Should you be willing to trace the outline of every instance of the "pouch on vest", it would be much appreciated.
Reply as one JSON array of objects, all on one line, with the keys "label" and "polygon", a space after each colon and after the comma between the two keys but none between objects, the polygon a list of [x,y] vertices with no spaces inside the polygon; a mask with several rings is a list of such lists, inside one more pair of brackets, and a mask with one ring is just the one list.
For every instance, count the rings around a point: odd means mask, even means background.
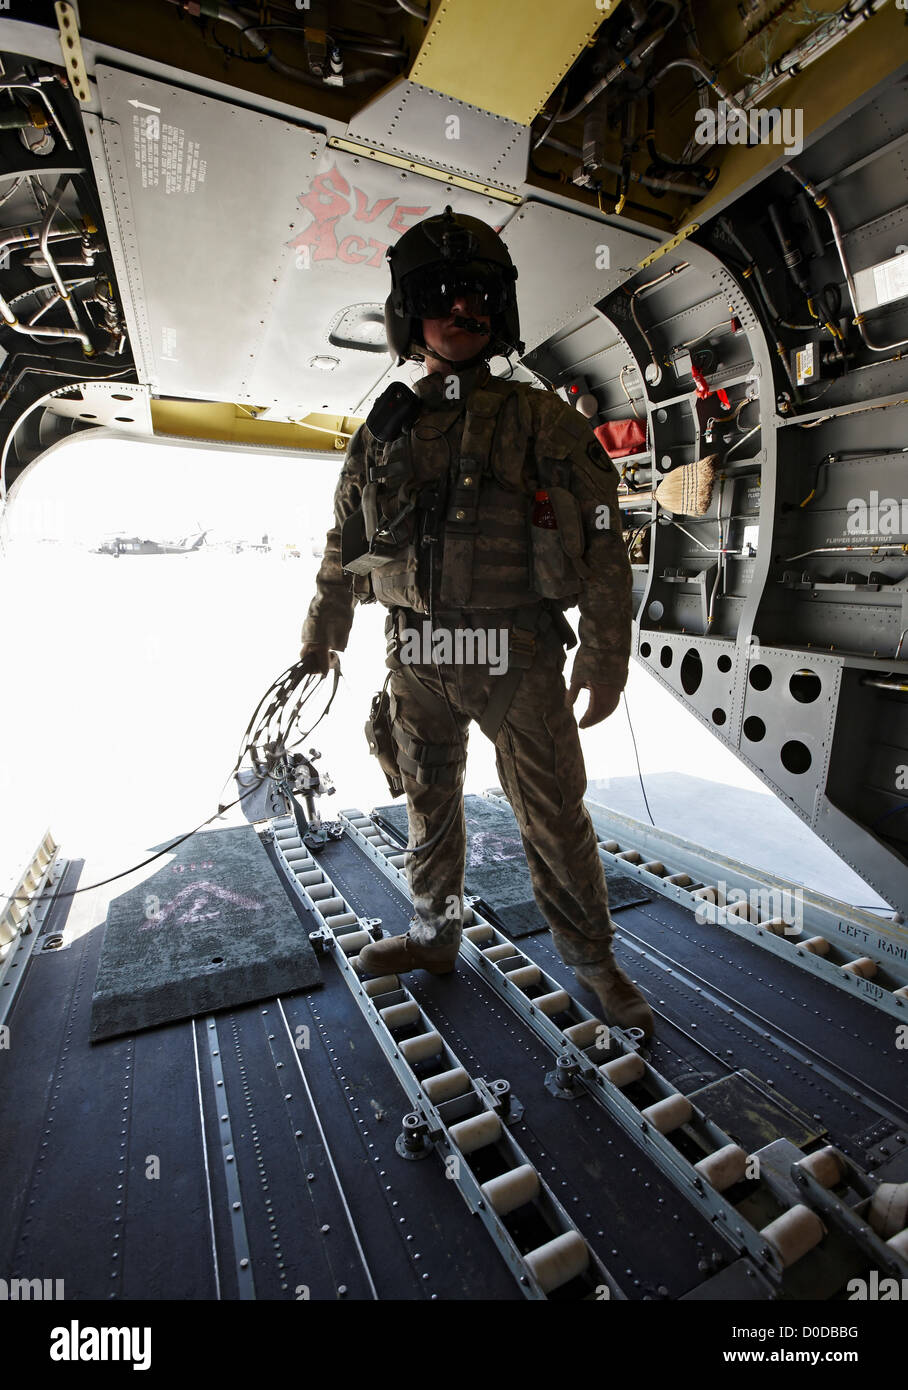
[{"label": "pouch on vest", "polygon": [[397,761],[395,743],[393,738],[389,696],[386,681],[383,689],[374,696],[369,715],[364,727],[370,751],[377,759],[387,781],[390,793],[395,798],[403,794],[404,788]]},{"label": "pouch on vest", "polygon": [[577,596],[582,592],[582,580],[590,573],[582,558],[585,545],[582,513],[577,499],[566,489],[550,485],[547,489],[557,523],[557,529],[532,525],[532,509],[529,529],[531,537],[533,588],[544,598],[562,600]]},{"label": "pouch on vest", "polygon": [[355,575],[368,575],[377,568],[402,559],[412,550],[415,527],[415,502],[411,501],[398,509],[393,517],[376,516],[374,494],[368,495],[375,485],[369,483],[364,491],[363,504],[344,523],[341,530],[341,563],[344,570]]}]

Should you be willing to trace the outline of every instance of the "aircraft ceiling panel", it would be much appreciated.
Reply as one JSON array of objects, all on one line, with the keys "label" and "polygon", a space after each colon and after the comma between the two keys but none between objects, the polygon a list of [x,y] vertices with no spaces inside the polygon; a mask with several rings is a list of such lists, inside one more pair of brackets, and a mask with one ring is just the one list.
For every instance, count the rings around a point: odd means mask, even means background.
[{"label": "aircraft ceiling panel", "polygon": [[414,82],[401,80],[383,91],[356,114],[348,129],[350,137],[382,150],[426,163],[458,176],[471,178],[516,193],[523,187],[529,151],[529,127]]},{"label": "aircraft ceiling panel", "polygon": [[314,410],[358,415],[379,381],[393,378],[383,324],[384,303],[391,287],[386,252],[402,233],[426,217],[442,213],[446,203],[497,228],[514,213],[509,204],[393,166],[329,147],[324,152],[310,190],[299,202],[305,215],[298,233],[291,238],[292,256],[282,267],[259,348],[236,399],[268,405],[267,418],[294,419]]},{"label": "aircraft ceiling panel", "polygon": [[518,269],[518,293],[522,336],[531,351],[634,274],[639,261],[651,253],[656,242],[608,224],[534,200],[527,201],[501,234]]},{"label": "aircraft ceiling panel", "polygon": [[106,234],[119,242],[135,319],[130,332],[140,374],[156,394],[219,400],[248,400],[249,364],[256,360],[276,289],[294,259],[293,240],[306,222],[299,201],[309,191],[326,137],[297,125],[129,72],[99,65],[97,70],[106,166],[97,176],[109,187],[116,215]]}]

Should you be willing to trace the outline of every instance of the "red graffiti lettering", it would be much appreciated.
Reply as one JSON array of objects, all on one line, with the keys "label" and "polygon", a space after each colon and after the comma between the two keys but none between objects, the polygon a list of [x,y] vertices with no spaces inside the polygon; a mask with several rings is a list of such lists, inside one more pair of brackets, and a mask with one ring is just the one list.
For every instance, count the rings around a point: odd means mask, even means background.
[{"label": "red graffiti lettering", "polygon": [[429,211],[428,206],[420,207],[414,207],[398,206],[390,219],[388,224],[390,229],[402,233],[410,229],[401,222],[401,218],[408,215],[416,217],[417,221]]},{"label": "red graffiti lettering", "polygon": [[350,186],[336,168],[314,178],[312,188],[308,194],[299,197],[300,205],[313,214],[313,222],[288,245],[297,250],[305,246],[313,247],[312,260],[334,259],[338,253],[336,233],[336,224],[341,217],[350,211],[349,199],[341,195],[350,193]]},{"label": "red graffiti lettering", "polygon": [[[354,207],[351,201],[351,186],[335,166],[316,176],[308,193],[299,197],[300,205],[313,216],[311,223],[287,245],[297,252],[306,251],[306,263],[337,258],[348,264],[364,264],[379,268],[389,245],[371,238],[367,241],[355,234],[347,235],[338,242],[338,223],[352,212],[357,221],[371,223],[384,216],[397,200],[393,197],[376,198],[370,207],[367,194],[360,188],[352,188]],[[430,211],[428,206],[397,206],[388,220],[388,229],[401,234]],[[365,255],[368,247],[374,248],[371,255]]]},{"label": "red graffiti lettering", "polygon": [[358,188],[354,188],[355,200],[356,205],[354,215],[356,220],[372,222],[392,204],[396,201],[394,197],[380,199],[376,199],[371,208],[368,208],[366,194]]},{"label": "red graffiti lettering", "polygon": [[388,245],[369,238],[369,245],[375,247],[376,251],[367,263],[370,266],[381,266],[384,255],[388,249]]},{"label": "red graffiti lettering", "polygon": [[354,254],[353,243],[358,243],[357,250],[366,250],[367,244],[359,235],[347,235],[339,245],[337,254],[339,259],[348,264],[360,264],[365,260],[365,256],[361,254]]}]

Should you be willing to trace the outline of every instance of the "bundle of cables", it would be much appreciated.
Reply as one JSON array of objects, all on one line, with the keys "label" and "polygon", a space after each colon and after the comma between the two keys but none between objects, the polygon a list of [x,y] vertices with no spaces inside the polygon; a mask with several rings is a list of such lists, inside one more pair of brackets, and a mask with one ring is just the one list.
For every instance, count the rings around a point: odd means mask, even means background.
[{"label": "bundle of cables", "polygon": [[[243,736],[238,757],[224,784],[236,777],[246,753],[251,757],[255,780],[231,801],[220,803],[216,812],[191,830],[176,838],[148,858],[103,880],[63,892],[55,892],[54,901],[68,899],[119,880],[156,861],[252,795],[272,776],[285,791],[296,814],[296,804],[291,797],[288,776],[293,770],[293,750],[305,741],[329,711],[338,687],[341,671],[336,655],[332,654],[329,670],[333,668],[333,684],[328,701],[313,725],[292,744],[288,743],[300,711],[325,677],[302,670],[302,660],[287,668],[270,686],[256,708]],[[8,896],[8,902],[31,902],[31,897]]]},{"label": "bundle of cables", "polygon": [[[309,729],[290,742],[302,708],[312,696],[324,677],[305,670],[303,660],[296,662],[279,675],[261,698],[243,734],[237,758],[227,780],[237,777],[245,756],[249,756],[256,779],[252,788],[242,793],[240,800],[254,791],[270,776],[287,791],[287,778],[292,768],[294,750],[304,743],[331,708],[341,675],[341,668],[336,654],[332,652],[329,670],[333,670],[333,684],[326,706]],[[221,803],[219,814],[228,808]]]}]

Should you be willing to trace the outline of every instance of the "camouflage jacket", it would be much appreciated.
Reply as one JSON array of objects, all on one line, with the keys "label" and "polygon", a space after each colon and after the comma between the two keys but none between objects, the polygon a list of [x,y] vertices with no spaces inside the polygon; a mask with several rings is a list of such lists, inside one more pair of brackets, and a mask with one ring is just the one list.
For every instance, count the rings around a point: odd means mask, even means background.
[{"label": "camouflage jacket", "polygon": [[[414,387],[425,406],[406,443],[414,487],[447,472],[455,504],[470,495],[459,485],[475,483],[466,473],[481,472],[474,513],[475,525],[459,528],[476,534],[466,542],[455,536],[465,511],[450,507],[434,583],[435,610],[450,610],[454,605],[440,601],[438,582],[447,561],[457,589],[459,557],[471,571],[459,607],[468,613],[511,610],[552,596],[561,608],[580,607],[579,644],[572,675],[584,681],[623,687],[627,678],[632,618],[632,573],[622,538],[615,469],[585,419],[553,393],[491,376],[482,366],[453,377],[425,376]],[[329,531],[313,597],[302,631],[302,640],[344,650],[349,636],[355,603],[379,600],[385,604],[427,611],[412,548],[409,562],[354,576],[341,568],[341,526],[363,504],[369,465],[399,446],[381,446],[364,424],[351,439],[334,497],[335,522]],[[471,413],[491,409],[499,414],[486,468],[470,467],[463,429]],[[555,547],[570,576],[559,590],[539,584],[536,557],[538,540]],[[559,530],[541,534],[531,523],[534,492],[542,486],[556,499]],[[395,493],[384,514],[396,514],[402,493]],[[454,381],[461,400],[447,399]],[[574,558],[566,562],[561,551],[568,544]],[[441,588],[452,592],[450,571]]]}]

